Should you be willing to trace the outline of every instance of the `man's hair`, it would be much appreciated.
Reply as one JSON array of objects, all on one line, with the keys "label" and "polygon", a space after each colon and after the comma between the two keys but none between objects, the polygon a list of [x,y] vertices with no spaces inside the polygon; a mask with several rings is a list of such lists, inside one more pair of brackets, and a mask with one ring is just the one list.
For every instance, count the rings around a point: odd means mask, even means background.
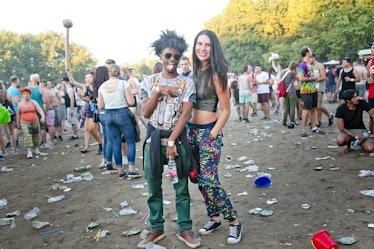
[{"label": "man's hair", "polygon": [[186,56],[182,56],[180,60],[184,60],[188,62],[190,65],[190,61],[188,57]]},{"label": "man's hair", "polygon": [[306,55],[310,50],[311,49],[307,46],[306,46],[302,47],[302,49],[300,51],[300,55],[303,57],[307,56]]},{"label": "man's hair", "polygon": [[174,48],[178,50],[182,54],[187,50],[188,46],[185,40],[184,36],[178,36],[176,32],[175,31],[165,30],[167,31],[162,31],[159,39],[155,40],[151,45],[152,49],[154,47],[155,55],[158,56],[163,52],[165,48]]},{"label": "man's hair", "polygon": [[13,74],[10,78],[10,80],[13,84],[14,83],[19,79],[18,76],[14,75]]},{"label": "man's hair", "polygon": [[346,103],[349,99],[350,100],[355,96],[353,95],[357,92],[356,91],[355,89],[348,89],[344,91],[343,94],[343,99]]},{"label": "man's hair", "polygon": [[248,68],[248,65],[244,66],[243,67],[243,72],[247,72]]},{"label": "man's hair", "polygon": [[105,62],[105,64],[111,65],[117,63],[112,59],[107,59]]}]

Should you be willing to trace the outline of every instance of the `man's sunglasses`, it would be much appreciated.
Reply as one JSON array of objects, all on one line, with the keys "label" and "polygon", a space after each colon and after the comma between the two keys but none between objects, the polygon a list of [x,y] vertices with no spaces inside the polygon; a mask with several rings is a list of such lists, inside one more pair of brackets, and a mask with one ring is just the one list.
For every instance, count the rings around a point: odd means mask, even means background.
[{"label": "man's sunglasses", "polygon": [[179,60],[181,57],[181,55],[179,54],[174,54],[174,55],[170,53],[167,53],[163,55],[165,57],[163,58],[169,59],[173,56],[175,60]]}]

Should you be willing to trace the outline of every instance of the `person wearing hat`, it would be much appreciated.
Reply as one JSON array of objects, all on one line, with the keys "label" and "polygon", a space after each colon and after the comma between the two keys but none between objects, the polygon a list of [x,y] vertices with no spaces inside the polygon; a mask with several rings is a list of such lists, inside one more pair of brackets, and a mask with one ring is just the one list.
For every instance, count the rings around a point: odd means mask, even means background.
[{"label": "person wearing hat", "polygon": [[[350,57],[345,57],[342,61],[342,69],[340,70],[336,89],[336,92],[339,93],[339,98],[340,104],[343,104],[344,102],[342,95],[345,90],[352,89],[356,90],[356,82],[360,82],[360,77],[358,71],[351,66],[351,61]],[[340,89],[339,91],[340,87],[341,85],[341,91]]]},{"label": "person wearing hat", "polygon": [[372,120],[374,117],[374,108],[368,103],[364,100],[359,100],[355,89],[348,89],[343,92],[342,97],[344,103],[339,106],[336,111],[335,117],[337,118],[337,125],[340,132],[337,137],[336,141],[338,146],[347,146],[344,152],[345,153],[352,151],[351,142],[356,141],[362,148],[364,150],[370,153],[374,152],[374,134],[369,133],[364,124],[363,119],[363,111],[366,111],[369,115]]},{"label": "person wearing hat", "polygon": [[[368,103],[372,106],[374,106],[374,60],[373,58],[368,62],[367,67],[367,74],[368,92]],[[374,123],[372,118],[370,118],[369,125],[369,129],[371,132],[372,134],[374,131]],[[369,44],[371,47],[371,55],[374,56],[374,42],[370,42]]]},{"label": "person wearing hat", "polygon": [[39,147],[41,143],[40,130],[39,119],[37,115],[38,113],[40,116],[40,122],[44,124],[45,122],[45,117],[43,109],[40,106],[35,100],[31,100],[31,95],[32,91],[27,87],[20,90],[22,98],[18,105],[17,114],[17,128],[22,129],[24,136],[24,147],[27,148],[27,157],[28,159],[33,157],[32,149],[33,147],[36,155],[40,154]]}]

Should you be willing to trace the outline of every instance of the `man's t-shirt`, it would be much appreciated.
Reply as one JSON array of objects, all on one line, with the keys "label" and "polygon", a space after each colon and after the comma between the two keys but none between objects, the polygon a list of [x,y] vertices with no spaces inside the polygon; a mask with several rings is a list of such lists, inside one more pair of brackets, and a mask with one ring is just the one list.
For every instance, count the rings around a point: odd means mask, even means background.
[{"label": "man's t-shirt", "polygon": [[335,116],[337,118],[342,118],[344,121],[344,127],[347,129],[363,129],[367,130],[363,122],[363,111],[364,111],[368,112],[372,107],[364,100],[359,100],[358,104],[354,110],[350,110],[347,105],[346,103],[341,104],[337,109]]}]

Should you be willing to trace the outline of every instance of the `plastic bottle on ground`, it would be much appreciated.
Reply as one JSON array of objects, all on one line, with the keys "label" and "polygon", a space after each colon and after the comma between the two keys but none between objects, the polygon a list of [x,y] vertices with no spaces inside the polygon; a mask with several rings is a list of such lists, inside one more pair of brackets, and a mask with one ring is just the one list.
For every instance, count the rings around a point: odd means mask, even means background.
[{"label": "plastic bottle on ground", "polygon": [[24,219],[26,220],[30,220],[34,218],[39,215],[40,215],[41,212],[39,208],[35,207],[34,208],[24,215]]},{"label": "plastic bottle on ground", "polygon": [[76,172],[82,172],[87,170],[91,168],[91,165],[88,165],[84,166],[78,167],[73,170]]},{"label": "plastic bottle on ground", "polygon": [[170,182],[173,184],[177,183],[178,181],[178,177],[176,164],[175,160],[170,157],[169,156],[168,166],[168,170],[169,170],[168,174]]}]

